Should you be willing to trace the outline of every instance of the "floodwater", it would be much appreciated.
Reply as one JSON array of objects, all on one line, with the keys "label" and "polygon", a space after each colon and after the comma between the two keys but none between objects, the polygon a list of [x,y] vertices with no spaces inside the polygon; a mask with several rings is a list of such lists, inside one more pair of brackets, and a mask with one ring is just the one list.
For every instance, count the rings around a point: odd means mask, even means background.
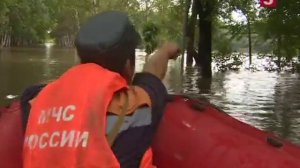
[{"label": "floodwater", "polygon": [[[199,95],[203,95],[209,98],[211,102],[215,104],[232,116],[238,119],[261,129],[273,132],[296,143],[300,144],[300,76],[297,74],[269,72],[253,72],[242,70],[238,72],[214,73],[212,80],[203,80],[199,78],[199,73],[197,68],[185,67],[182,76],[180,74],[180,60],[170,62],[168,74],[164,82],[170,93],[186,93]],[[6,105],[14,98],[18,98],[24,89],[31,85],[39,83],[46,83],[56,78],[71,66],[77,64],[79,60],[76,56],[76,51],[72,49],[56,49],[50,47],[43,49],[32,49],[28,48],[24,49],[4,49],[0,50],[0,105]],[[143,53],[138,52],[136,71],[141,71],[144,63]]]}]

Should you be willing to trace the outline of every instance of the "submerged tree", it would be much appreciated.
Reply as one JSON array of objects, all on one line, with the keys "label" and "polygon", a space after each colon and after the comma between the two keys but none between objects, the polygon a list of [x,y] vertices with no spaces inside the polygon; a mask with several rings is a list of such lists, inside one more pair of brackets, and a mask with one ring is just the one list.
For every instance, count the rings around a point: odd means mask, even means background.
[{"label": "submerged tree", "polygon": [[30,46],[39,43],[44,40],[47,34],[47,29],[49,21],[48,9],[45,4],[43,0],[32,1],[28,0],[27,1],[23,0],[5,0],[0,2],[0,36],[1,41],[0,42],[0,47],[21,46]]},{"label": "submerged tree", "polygon": [[198,6],[199,1],[197,1],[193,0],[191,3],[191,0],[188,0],[186,5],[188,6],[187,10],[186,11],[187,15],[189,12],[189,7],[191,4],[192,3],[191,11],[191,15],[188,17],[188,21],[187,22],[185,35],[187,40],[186,39],[187,47],[186,45],[187,55],[187,59],[186,63],[188,66],[192,65],[194,59],[198,65],[200,64],[199,60],[197,56],[198,54],[195,48],[195,33],[197,20]]},{"label": "submerged tree", "polygon": [[232,5],[231,10],[239,12],[246,18],[246,25],[245,25],[242,23],[237,23],[233,21],[231,21],[231,28],[233,29],[232,32],[236,31],[234,32],[235,35],[239,34],[240,35],[247,34],[248,42],[248,51],[249,63],[249,67],[252,63],[252,33],[253,35],[252,26],[253,28],[252,24],[256,21],[257,17],[256,13],[257,13],[256,5],[257,5],[255,1],[243,0],[236,0],[232,2]]},{"label": "submerged tree", "polygon": [[257,26],[258,32],[263,39],[267,40],[271,40],[272,47],[274,55],[277,57],[277,64],[280,69],[281,66],[282,58],[285,58],[289,62],[293,57],[297,56],[297,52],[299,51],[300,47],[299,48],[300,42],[300,34],[299,30],[300,26],[300,16],[299,18],[300,12],[299,10],[300,6],[300,1],[296,0],[291,0],[289,1],[278,1],[278,6],[274,9],[265,9],[260,12],[261,19]]},{"label": "submerged tree", "polygon": [[147,54],[148,55],[152,53],[157,48],[158,44],[158,37],[157,37],[159,32],[159,28],[154,24],[150,22],[149,22],[144,25],[142,34],[144,42],[145,50],[145,51]]}]

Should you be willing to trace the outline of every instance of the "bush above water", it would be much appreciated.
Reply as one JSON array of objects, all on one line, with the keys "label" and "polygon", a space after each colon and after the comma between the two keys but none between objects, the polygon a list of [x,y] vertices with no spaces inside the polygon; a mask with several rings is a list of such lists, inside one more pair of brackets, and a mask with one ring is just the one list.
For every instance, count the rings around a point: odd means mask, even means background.
[{"label": "bush above water", "polygon": [[249,61],[248,54],[237,52],[230,54],[223,55],[218,52],[214,52],[213,55],[213,64],[212,66],[214,71],[224,72],[225,71],[237,71],[243,69],[254,71],[267,71],[272,72],[277,71],[296,72],[294,71],[300,72],[300,63],[298,59],[296,58],[289,60],[287,60],[283,58],[280,62],[280,68],[278,59],[276,59],[271,55],[253,54],[252,57],[252,63],[249,67]]}]

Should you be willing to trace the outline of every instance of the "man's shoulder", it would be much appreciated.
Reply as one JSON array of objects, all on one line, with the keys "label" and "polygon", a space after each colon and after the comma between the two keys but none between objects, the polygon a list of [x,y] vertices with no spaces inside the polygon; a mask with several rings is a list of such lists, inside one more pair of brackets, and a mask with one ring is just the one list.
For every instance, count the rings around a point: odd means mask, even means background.
[{"label": "man's shoulder", "polygon": [[120,91],[114,94],[114,95],[108,108],[108,111],[115,114],[121,114],[122,111],[125,105],[125,102],[128,101],[127,111],[126,113],[127,115],[130,114],[134,113],[138,108],[143,107],[151,107],[152,105],[151,100],[149,95],[142,87],[138,86],[129,86],[129,88],[125,90]]},{"label": "man's shoulder", "polygon": [[39,92],[47,85],[45,84],[40,84],[38,85],[34,85],[27,88],[25,90],[22,94],[21,97],[21,102],[26,103],[28,102],[39,94]]},{"label": "man's shoulder", "polygon": [[167,94],[167,90],[163,83],[159,78],[154,75],[150,73],[144,72],[136,74],[133,80],[132,84],[140,87],[143,88],[145,92],[149,95],[151,101],[151,105],[152,109],[160,110],[161,109],[165,106],[168,93]]}]

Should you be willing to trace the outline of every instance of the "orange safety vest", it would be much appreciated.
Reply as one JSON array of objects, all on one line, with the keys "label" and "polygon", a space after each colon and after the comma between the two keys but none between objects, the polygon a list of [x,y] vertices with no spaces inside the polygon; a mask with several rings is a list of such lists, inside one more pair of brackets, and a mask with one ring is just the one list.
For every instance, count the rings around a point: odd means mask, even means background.
[{"label": "orange safety vest", "polygon": [[[115,92],[128,87],[126,81],[118,74],[105,69],[95,64],[90,63],[78,65],[72,68],[65,73],[57,80],[47,85],[39,94],[32,103],[31,110],[25,136],[24,147],[24,157],[23,164],[24,168],[64,167],[65,168],[119,168],[120,166],[109,145],[106,138],[106,114],[110,103]],[[152,152],[150,148],[145,154],[141,162],[141,168],[147,168],[152,167]]]}]

